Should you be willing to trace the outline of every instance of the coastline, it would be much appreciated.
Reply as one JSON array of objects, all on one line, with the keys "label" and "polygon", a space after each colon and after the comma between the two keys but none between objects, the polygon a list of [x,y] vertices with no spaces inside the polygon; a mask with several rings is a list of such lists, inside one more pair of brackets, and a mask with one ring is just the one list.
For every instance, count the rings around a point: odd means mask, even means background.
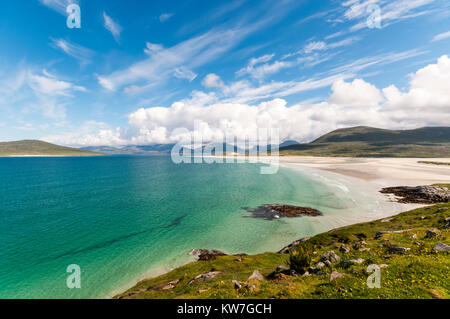
[{"label": "coastline", "polygon": [[[382,195],[378,193],[383,187],[405,185],[423,185],[432,183],[447,182],[450,180],[450,169],[442,167],[437,167],[429,172],[429,165],[420,164],[414,165],[419,159],[393,159],[389,158],[381,159],[345,158],[313,157],[285,156],[287,157],[280,157],[280,165],[289,169],[312,172],[318,176],[324,176],[333,180],[337,178],[342,179],[346,179],[348,183],[354,183],[364,187],[364,191],[371,192],[375,192],[383,197],[387,203],[392,199],[388,196]],[[314,233],[317,235],[336,228],[380,219],[397,215],[403,212],[422,207],[427,205],[411,204],[399,204],[400,209],[387,213],[370,217],[370,214],[364,217],[370,218],[356,218],[355,220],[347,222],[327,230]],[[143,280],[154,278],[172,271],[174,269],[165,271],[150,271],[127,288],[115,289],[112,293],[108,295],[108,298],[115,296],[132,287]],[[404,172],[411,170],[411,166],[419,173],[417,178],[412,177]],[[286,242],[284,246],[291,244],[290,242]],[[448,161],[448,159],[438,159],[441,160]],[[336,218],[342,218],[342,216],[336,216]],[[406,164],[406,169],[402,166]]]}]

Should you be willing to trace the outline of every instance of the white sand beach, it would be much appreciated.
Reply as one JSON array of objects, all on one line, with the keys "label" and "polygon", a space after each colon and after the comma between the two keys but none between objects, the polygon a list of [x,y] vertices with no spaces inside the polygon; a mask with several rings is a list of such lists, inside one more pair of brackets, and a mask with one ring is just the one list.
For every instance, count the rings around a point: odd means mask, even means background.
[{"label": "white sand beach", "polygon": [[450,165],[440,165],[419,163],[420,161],[450,163],[450,158],[429,158],[425,159],[421,158],[351,158],[317,157],[283,156],[279,158],[281,164],[291,167],[305,167],[318,169],[332,173],[351,177],[371,183],[380,187],[403,186],[411,186],[426,185],[438,183],[450,183]]}]

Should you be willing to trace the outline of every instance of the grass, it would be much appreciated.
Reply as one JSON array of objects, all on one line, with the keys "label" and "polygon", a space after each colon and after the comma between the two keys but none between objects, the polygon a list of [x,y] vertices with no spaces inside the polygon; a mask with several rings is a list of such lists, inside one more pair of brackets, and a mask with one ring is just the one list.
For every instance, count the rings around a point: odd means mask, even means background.
[{"label": "grass", "polygon": [[426,164],[437,165],[450,166],[450,163],[446,162],[442,162],[428,161],[419,161],[418,163],[422,164]]},{"label": "grass", "polygon": [[103,155],[105,154],[90,151],[56,145],[49,143],[41,141],[35,140],[22,140],[24,141],[8,142],[0,142],[0,156],[21,156],[25,155],[42,156],[84,156]]},{"label": "grass", "polygon": [[[426,231],[443,225],[444,219],[450,217],[450,203],[421,208],[400,214],[388,219],[348,226],[315,236],[303,244],[313,255],[312,264],[317,263],[321,255],[325,252],[333,250],[344,260],[363,258],[364,262],[344,269],[337,263],[332,263],[332,269],[324,267],[327,275],[313,275],[305,277],[283,276],[277,279],[270,279],[269,275],[280,265],[288,265],[289,254],[266,253],[242,257],[230,256],[219,257],[212,261],[200,261],[191,263],[158,277],[142,281],[132,288],[117,297],[130,298],[172,299],[177,298],[228,298],[232,299],[249,298],[290,298],[450,298],[450,283],[448,276],[450,272],[450,256],[448,252],[435,252],[431,249],[438,242],[448,243],[449,229],[438,229],[441,238],[425,238]],[[371,289],[365,284],[369,274],[366,270],[369,264],[388,264],[386,268],[381,268],[381,289]],[[235,289],[232,279],[245,282],[255,269],[267,278],[259,284],[256,290],[250,291],[245,288]],[[211,271],[221,271],[219,275],[212,279],[187,283],[196,276]],[[395,245],[412,248],[404,255],[390,254],[389,247]],[[392,233],[383,235],[381,239],[375,239],[375,234],[380,231],[392,231],[404,229],[404,233]],[[330,274],[333,269],[344,274],[343,278],[330,282]],[[354,250],[352,244],[357,243],[361,244],[362,239],[367,243],[363,246],[369,251]],[[160,290],[172,280],[180,280],[173,289]],[[339,252],[339,248],[345,242],[352,250],[346,254]],[[411,238],[414,233],[418,238]],[[422,245],[415,245],[419,241]]]},{"label": "grass", "polygon": [[433,184],[433,186],[437,186],[445,188],[450,189],[450,184],[440,183],[442,184]]}]

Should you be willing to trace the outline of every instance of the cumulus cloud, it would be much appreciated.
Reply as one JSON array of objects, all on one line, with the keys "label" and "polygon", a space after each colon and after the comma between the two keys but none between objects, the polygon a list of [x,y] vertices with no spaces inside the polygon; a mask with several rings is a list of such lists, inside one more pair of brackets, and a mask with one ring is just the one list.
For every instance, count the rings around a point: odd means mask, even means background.
[{"label": "cumulus cloud", "polygon": [[[403,91],[392,85],[384,89],[380,89],[362,79],[347,81],[336,79],[331,84],[331,90],[329,98],[319,103],[302,103],[288,106],[286,100],[279,98],[270,98],[266,101],[254,105],[237,101],[227,101],[218,98],[215,93],[193,92],[192,97],[174,103],[168,107],[159,107],[141,108],[130,114],[128,118],[129,127],[125,129],[102,129],[99,134],[93,134],[73,140],[81,145],[109,145],[171,143],[186,140],[193,134],[203,137],[205,141],[220,139],[225,133],[240,137],[251,136],[257,128],[275,127],[280,129],[281,140],[290,139],[307,142],[335,128],[362,125],[367,125],[386,128],[412,128],[429,125],[448,125],[450,118],[450,58],[444,54],[436,63],[426,66],[410,76],[410,86],[408,90]],[[214,76],[210,76],[211,84],[219,81]],[[180,133],[179,128],[186,128],[189,133]],[[66,139],[64,144],[75,144]],[[229,86],[222,90],[230,90]],[[241,92],[242,88],[235,90]]]},{"label": "cumulus cloud", "polygon": [[207,88],[219,88],[224,86],[224,84],[220,77],[217,75],[213,73],[206,75],[201,84]]},{"label": "cumulus cloud", "polygon": [[383,101],[383,97],[380,91],[372,84],[368,83],[361,79],[356,79],[351,82],[346,82],[342,80],[336,81],[332,86],[332,94],[329,100],[332,103],[340,105],[361,107],[363,108],[369,106],[375,106]]}]

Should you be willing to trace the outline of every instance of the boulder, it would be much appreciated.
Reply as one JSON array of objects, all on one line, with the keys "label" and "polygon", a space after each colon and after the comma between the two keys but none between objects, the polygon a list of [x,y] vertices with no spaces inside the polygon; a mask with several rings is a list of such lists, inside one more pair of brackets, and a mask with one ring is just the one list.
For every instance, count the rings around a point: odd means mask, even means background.
[{"label": "boulder", "polygon": [[233,285],[234,283],[234,288],[236,289],[240,289],[242,288],[242,284],[238,281],[236,280],[232,280]]},{"label": "boulder", "polygon": [[325,264],[325,261],[334,262],[340,261],[340,256],[338,255],[333,251],[330,251],[323,253],[320,259],[320,261],[324,262]]},{"label": "boulder", "polygon": [[357,264],[362,264],[364,261],[364,259],[360,258],[356,259],[354,259],[350,261],[354,263]]},{"label": "boulder", "polygon": [[221,273],[220,271],[212,271],[207,273],[198,275],[188,283],[189,285],[193,283],[194,281],[203,280],[203,281],[215,278],[215,277]]},{"label": "boulder", "polygon": [[350,252],[350,248],[345,245],[341,245],[339,249],[340,252],[344,253],[348,253]]},{"label": "boulder", "polygon": [[438,243],[433,247],[433,251],[450,251],[450,246],[446,244],[442,243],[438,242],[440,243]]},{"label": "boulder", "polygon": [[427,230],[426,233],[425,238],[433,238],[439,236],[439,234],[431,230]]},{"label": "boulder", "polygon": [[411,248],[404,247],[394,246],[390,248],[389,251],[391,253],[399,254],[403,254],[411,250],[409,249]]},{"label": "boulder", "polygon": [[321,268],[325,267],[325,263],[321,262],[318,262],[316,265],[317,268]]},{"label": "boulder", "polygon": [[343,274],[336,271],[333,271],[330,276],[330,282],[331,282],[344,276],[343,275]]},{"label": "boulder", "polygon": [[256,269],[248,279],[247,281],[249,282],[252,281],[263,281],[264,279],[264,278],[261,273],[257,270]]}]

